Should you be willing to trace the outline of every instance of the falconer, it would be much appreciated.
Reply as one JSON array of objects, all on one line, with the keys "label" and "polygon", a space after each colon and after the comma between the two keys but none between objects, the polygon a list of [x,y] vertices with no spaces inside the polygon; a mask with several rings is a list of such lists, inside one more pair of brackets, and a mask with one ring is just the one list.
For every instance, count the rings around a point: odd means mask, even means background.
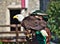
[{"label": "falconer", "polygon": [[40,13],[40,10],[36,10],[38,11],[32,12],[34,13],[30,15],[33,15],[34,14],[37,19],[40,20],[41,24],[41,26],[44,28],[40,31],[36,31],[36,37],[39,43],[40,44],[50,44],[51,34],[49,28],[47,28],[48,15],[44,13]]}]

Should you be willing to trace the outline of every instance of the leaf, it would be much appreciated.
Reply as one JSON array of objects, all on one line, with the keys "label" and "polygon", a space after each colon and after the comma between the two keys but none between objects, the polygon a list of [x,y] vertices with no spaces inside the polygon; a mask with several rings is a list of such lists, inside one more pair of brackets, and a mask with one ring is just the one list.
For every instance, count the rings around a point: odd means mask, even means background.
[{"label": "leaf", "polygon": [[57,18],[60,20],[60,17]]}]

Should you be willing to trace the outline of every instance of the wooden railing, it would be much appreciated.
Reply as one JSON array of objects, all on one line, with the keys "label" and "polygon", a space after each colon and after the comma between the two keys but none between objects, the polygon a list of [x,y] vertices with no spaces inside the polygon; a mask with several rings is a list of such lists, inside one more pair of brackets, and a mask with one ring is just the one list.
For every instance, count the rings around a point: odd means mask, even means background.
[{"label": "wooden railing", "polygon": [[[18,27],[22,27],[21,26],[20,24],[14,24],[10,25],[0,25],[0,27],[13,27],[17,30],[16,31],[4,32],[0,32],[0,34],[15,34],[17,35],[15,37],[16,41],[6,40],[8,38],[12,39],[13,37],[14,36],[10,37],[12,36],[8,37],[4,37],[6,38],[3,37],[0,37],[0,41],[4,42],[16,42],[16,44],[19,44],[19,42],[25,42],[27,40],[23,39],[19,41],[18,42],[19,36],[19,34],[22,33],[27,33],[25,31],[21,32],[23,31],[18,31]],[[7,36],[8,35],[6,35],[6,36]],[[4,40],[5,38],[5,41]]]}]

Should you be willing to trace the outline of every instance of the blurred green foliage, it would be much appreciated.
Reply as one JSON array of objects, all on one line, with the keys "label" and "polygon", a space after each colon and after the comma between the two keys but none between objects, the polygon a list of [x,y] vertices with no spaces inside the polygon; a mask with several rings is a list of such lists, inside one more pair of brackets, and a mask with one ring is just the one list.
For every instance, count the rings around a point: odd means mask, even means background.
[{"label": "blurred green foliage", "polygon": [[48,26],[51,30],[52,35],[52,39],[56,39],[57,38],[55,37],[60,38],[60,1],[58,0],[53,0],[49,3],[48,7],[47,11],[46,11],[49,16],[48,22]]}]

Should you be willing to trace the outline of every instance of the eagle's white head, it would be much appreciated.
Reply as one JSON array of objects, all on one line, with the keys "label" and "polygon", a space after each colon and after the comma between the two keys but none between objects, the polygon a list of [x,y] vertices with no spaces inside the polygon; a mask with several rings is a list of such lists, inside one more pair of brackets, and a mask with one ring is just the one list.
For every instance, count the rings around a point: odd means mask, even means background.
[{"label": "eagle's white head", "polygon": [[17,20],[21,22],[24,18],[24,16],[19,14],[16,15],[12,18],[16,19],[14,18],[19,19]]},{"label": "eagle's white head", "polygon": [[16,14],[18,15],[13,16],[13,20],[14,18],[19,19],[17,20],[21,22],[24,18],[28,16],[27,13],[25,16],[25,11],[24,8],[21,12],[21,14]]}]

